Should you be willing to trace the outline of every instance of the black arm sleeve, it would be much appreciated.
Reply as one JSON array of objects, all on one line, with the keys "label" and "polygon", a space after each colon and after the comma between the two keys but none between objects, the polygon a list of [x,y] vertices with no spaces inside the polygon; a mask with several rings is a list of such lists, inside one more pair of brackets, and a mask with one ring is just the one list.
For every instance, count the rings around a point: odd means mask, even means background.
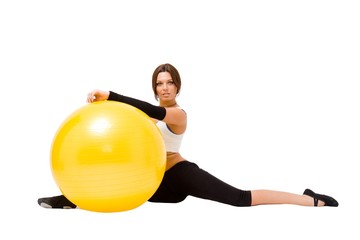
[{"label": "black arm sleeve", "polygon": [[166,110],[164,107],[156,106],[146,102],[136,99],[124,96],[111,91],[109,95],[108,100],[116,101],[128,104],[139,109],[148,115],[149,117],[154,118],[158,120],[162,120],[164,119],[166,114]]}]

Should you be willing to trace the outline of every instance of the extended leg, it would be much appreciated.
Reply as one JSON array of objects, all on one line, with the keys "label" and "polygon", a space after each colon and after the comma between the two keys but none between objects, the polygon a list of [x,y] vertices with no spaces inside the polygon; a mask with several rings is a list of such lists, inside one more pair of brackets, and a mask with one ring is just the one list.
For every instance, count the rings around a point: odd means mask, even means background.
[{"label": "extended leg", "polygon": [[[253,190],[251,191],[252,195],[252,206],[267,204],[292,204],[304,206],[314,206],[314,201],[312,197],[305,195],[300,195],[286,192],[269,190]],[[323,206],[325,202],[319,201],[319,206]]]}]

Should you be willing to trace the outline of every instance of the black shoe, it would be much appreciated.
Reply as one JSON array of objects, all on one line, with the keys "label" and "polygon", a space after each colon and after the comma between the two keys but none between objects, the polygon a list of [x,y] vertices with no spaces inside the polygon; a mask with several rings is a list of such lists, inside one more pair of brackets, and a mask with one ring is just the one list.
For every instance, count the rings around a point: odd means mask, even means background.
[{"label": "black shoe", "polygon": [[312,197],[314,200],[314,206],[318,206],[318,201],[320,200],[324,202],[325,204],[325,206],[338,207],[339,204],[338,203],[335,199],[331,197],[326,195],[318,194],[309,189],[306,189],[303,194]]},{"label": "black shoe", "polygon": [[70,201],[63,195],[59,195],[59,196],[50,197],[46,198],[40,198],[38,199],[38,203],[41,207],[48,208],[55,208],[72,209],[78,207]]}]

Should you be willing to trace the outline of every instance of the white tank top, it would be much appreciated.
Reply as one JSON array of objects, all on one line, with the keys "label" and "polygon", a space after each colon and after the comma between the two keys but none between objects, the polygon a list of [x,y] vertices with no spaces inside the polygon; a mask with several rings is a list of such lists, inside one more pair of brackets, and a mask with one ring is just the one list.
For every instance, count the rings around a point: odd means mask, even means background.
[{"label": "white tank top", "polygon": [[171,131],[165,122],[159,121],[156,124],[160,130],[162,134],[165,145],[166,151],[169,152],[179,152],[182,140],[184,134],[176,134]]}]

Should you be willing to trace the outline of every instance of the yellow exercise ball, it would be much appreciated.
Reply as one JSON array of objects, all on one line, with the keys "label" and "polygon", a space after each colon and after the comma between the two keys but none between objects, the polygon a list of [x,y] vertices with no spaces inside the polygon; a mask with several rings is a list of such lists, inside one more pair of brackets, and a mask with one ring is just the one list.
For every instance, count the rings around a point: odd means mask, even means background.
[{"label": "yellow exercise ball", "polygon": [[69,115],[61,125],[54,137],[51,148],[51,170],[56,183],[64,195],[81,209],[98,212],[117,212],[131,210],[143,204],[153,195],[159,186],[164,175],[166,163],[166,152],[161,133],[153,121],[143,112],[127,104],[113,101],[101,101],[85,105]]}]

